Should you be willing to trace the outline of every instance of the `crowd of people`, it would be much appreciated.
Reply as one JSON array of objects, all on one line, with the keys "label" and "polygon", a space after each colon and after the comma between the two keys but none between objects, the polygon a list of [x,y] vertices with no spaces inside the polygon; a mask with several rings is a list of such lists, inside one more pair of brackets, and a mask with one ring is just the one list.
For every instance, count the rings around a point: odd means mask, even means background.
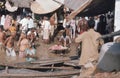
[{"label": "crowd of people", "polygon": [[[3,54],[9,57],[19,57],[23,58],[25,57],[28,61],[35,60],[36,56],[36,49],[35,42],[40,38],[41,38],[45,44],[50,44],[51,40],[52,42],[51,38],[53,37],[55,38],[54,34],[55,30],[58,26],[56,25],[59,24],[55,21],[55,17],[53,15],[51,18],[45,17],[44,16],[42,20],[39,20],[38,24],[35,24],[35,22],[33,18],[29,14],[25,16],[21,20],[20,16],[18,16],[15,18],[13,18],[13,16],[9,14],[7,16],[3,15],[1,16],[0,27],[0,50],[1,54],[0,55]],[[87,65],[88,61],[91,62],[97,59],[98,57],[98,48],[99,42],[96,41],[96,39],[100,37],[102,35],[113,32],[113,16],[109,14],[107,15],[100,15],[92,17],[81,17],[78,19],[74,18],[72,19],[68,19],[68,16],[65,16],[63,22],[62,26],[63,28],[62,33],[58,39],[58,43],[57,46],[68,47],[70,48],[73,42],[79,43],[82,42],[82,49],[80,59],[80,65],[84,66]],[[43,36],[40,37],[39,38],[41,32],[41,35]],[[40,29],[40,32],[37,32],[39,31]],[[52,47],[52,48],[56,49],[53,47]]]},{"label": "crowd of people", "polygon": [[92,17],[81,17],[78,21],[78,22],[74,19],[73,19],[69,21],[66,20],[70,20],[66,17],[64,21],[63,26],[65,29],[69,34],[70,39],[74,39],[72,40],[76,42],[74,43],[78,43],[78,46],[79,44],[81,48],[80,59],[79,64],[82,68],[83,69],[87,69],[87,68],[89,69],[90,67],[90,70],[93,74],[93,71],[97,68],[95,63],[97,63],[97,62],[99,58],[99,54],[100,46],[102,46],[104,43],[109,42],[114,40],[111,38],[109,38],[103,41],[104,40],[97,39],[99,38],[103,35],[110,33],[112,33],[114,31],[114,27],[113,22],[114,22],[113,15],[109,14],[104,14],[100,15]]},{"label": "crowd of people", "polygon": [[1,19],[0,32],[1,36],[0,34],[1,51],[0,51],[2,54],[0,55],[4,55],[8,57],[21,57],[21,58],[25,57],[29,60],[31,59],[32,61],[31,56],[32,58],[34,57],[36,53],[35,44],[34,44],[38,37],[34,22],[34,21],[31,17],[30,15],[25,16],[25,17],[20,20],[16,18],[15,20],[12,15],[8,14],[9,15],[4,16],[6,15],[2,15]]}]

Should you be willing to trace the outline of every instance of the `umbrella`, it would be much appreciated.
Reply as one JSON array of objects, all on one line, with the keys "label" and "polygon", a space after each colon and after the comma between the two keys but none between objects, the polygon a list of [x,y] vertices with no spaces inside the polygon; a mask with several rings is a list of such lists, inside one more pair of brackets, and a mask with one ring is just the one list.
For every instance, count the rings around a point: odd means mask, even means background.
[{"label": "umbrella", "polygon": [[14,5],[19,7],[26,8],[30,8],[31,1],[32,2],[34,1],[32,0],[8,0],[14,3]]},{"label": "umbrella", "polygon": [[31,7],[30,7],[32,12],[36,13],[37,14],[46,14],[54,11],[58,9],[58,8],[62,5],[52,0],[36,0],[31,3]]},{"label": "umbrella", "polygon": [[17,10],[19,8],[16,6],[11,6],[9,2],[7,1],[6,0],[5,6],[8,11],[13,12]]}]

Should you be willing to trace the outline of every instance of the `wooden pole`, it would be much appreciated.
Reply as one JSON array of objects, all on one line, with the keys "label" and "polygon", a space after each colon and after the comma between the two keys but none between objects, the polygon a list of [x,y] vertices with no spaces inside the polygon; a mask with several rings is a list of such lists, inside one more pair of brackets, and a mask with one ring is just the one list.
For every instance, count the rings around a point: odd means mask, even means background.
[{"label": "wooden pole", "polygon": [[38,73],[34,73],[30,74],[32,73],[28,74],[3,74],[5,73],[1,74],[0,73],[0,77],[55,77],[66,76],[75,75],[79,75],[80,74],[80,70],[71,70],[73,71],[68,71],[56,72],[52,72]]},{"label": "wooden pole", "polygon": [[8,66],[6,66],[5,69],[5,73],[8,74],[9,73],[8,68]]},{"label": "wooden pole", "polygon": [[79,7],[71,13],[71,14],[67,16],[69,20],[70,20],[75,17],[75,16],[86,8],[93,0],[87,0],[83,5]]},{"label": "wooden pole", "polygon": [[50,60],[42,61],[35,61],[30,63],[35,64],[41,64],[50,63],[54,62],[52,63],[57,62],[61,62],[70,61],[71,59],[67,57],[65,58],[58,58]]}]

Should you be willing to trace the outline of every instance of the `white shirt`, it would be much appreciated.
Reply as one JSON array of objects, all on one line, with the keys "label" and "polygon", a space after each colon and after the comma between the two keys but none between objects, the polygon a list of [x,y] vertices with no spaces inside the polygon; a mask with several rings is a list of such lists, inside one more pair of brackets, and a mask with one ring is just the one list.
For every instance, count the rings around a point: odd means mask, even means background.
[{"label": "white shirt", "polygon": [[63,23],[63,27],[65,28],[67,28],[65,27],[71,23],[66,21],[68,20],[64,19]]},{"label": "white shirt", "polygon": [[28,28],[34,28],[35,27],[34,24],[34,20],[33,19],[29,19],[28,22]]},{"label": "white shirt", "polygon": [[97,19],[96,21],[95,19],[95,24],[94,29],[97,30],[98,22],[99,24],[99,19]]},{"label": "white shirt", "polygon": [[70,22],[70,26],[74,29],[76,28],[76,21],[75,20],[71,20]]},{"label": "white shirt", "polygon": [[2,15],[1,20],[1,25],[3,25],[4,27],[5,21],[5,15]]},{"label": "white shirt", "polygon": [[24,18],[18,23],[22,24],[22,30],[26,30],[28,27],[28,19],[26,18]]},{"label": "white shirt", "polygon": [[51,26],[49,21],[44,20],[42,24],[43,29],[51,29]]}]

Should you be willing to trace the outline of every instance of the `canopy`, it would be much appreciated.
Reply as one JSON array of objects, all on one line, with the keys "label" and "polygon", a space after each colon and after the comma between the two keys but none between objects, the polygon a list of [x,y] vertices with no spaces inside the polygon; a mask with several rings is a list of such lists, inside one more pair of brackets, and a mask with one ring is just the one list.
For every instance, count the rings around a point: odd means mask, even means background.
[{"label": "canopy", "polygon": [[[92,2],[88,5],[86,7],[85,6],[83,10],[83,8],[82,9],[79,13],[81,15],[87,16],[96,15],[108,12],[109,11],[114,10],[115,2],[115,0],[92,0]],[[67,7],[73,10],[75,10],[82,7],[84,6],[82,6],[82,5],[89,1],[91,0],[54,0],[63,4]]]},{"label": "canopy", "polygon": [[[40,14],[46,14],[54,11],[58,9],[58,8],[62,5],[52,0],[8,0],[14,4],[12,5],[10,4],[6,6],[7,8],[6,9],[11,12],[13,12],[17,10],[15,7],[29,8],[30,8],[33,13]],[[6,0],[7,5],[8,3],[8,1]]]},{"label": "canopy", "polygon": [[52,12],[59,8],[59,7],[62,5],[52,0],[37,0],[31,3],[31,8],[32,12],[39,14],[44,14]]},{"label": "canopy", "polygon": [[16,6],[11,6],[9,2],[7,1],[5,4],[6,9],[11,12],[13,12],[17,10],[19,8]]},{"label": "canopy", "polygon": [[73,6],[77,8],[73,11],[72,12],[69,16],[68,15],[69,20],[73,18],[83,10],[93,1],[91,0],[81,0],[82,3],[82,1],[84,2],[79,5],[78,3],[78,6]]},{"label": "canopy", "polygon": [[78,14],[82,15],[86,16],[84,15],[88,16],[92,16],[106,13],[109,11],[113,11],[115,7],[115,0],[93,0],[91,4],[86,7],[81,13]]},{"label": "canopy", "polygon": [[33,0],[8,0],[14,3],[14,6],[22,7],[27,8],[29,8],[31,3]]}]

